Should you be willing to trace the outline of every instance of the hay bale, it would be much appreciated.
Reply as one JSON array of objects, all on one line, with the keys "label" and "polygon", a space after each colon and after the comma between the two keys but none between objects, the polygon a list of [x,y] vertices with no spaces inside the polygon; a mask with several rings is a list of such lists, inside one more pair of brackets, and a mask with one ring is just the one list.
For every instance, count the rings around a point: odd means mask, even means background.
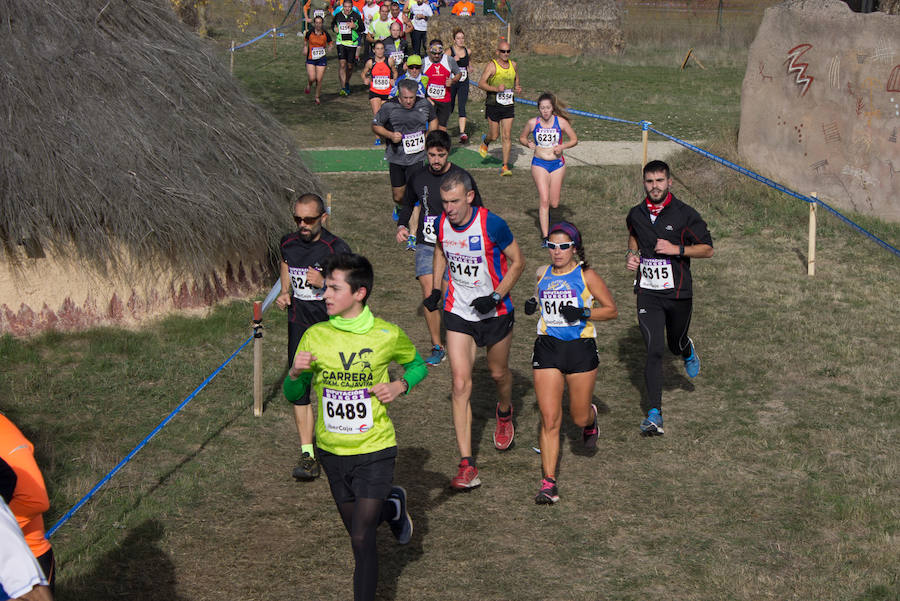
[{"label": "hay bale", "polygon": [[[287,189],[318,190],[320,185],[299,160],[298,151],[285,129],[247,99],[213,48],[179,23],[168,1],[49,0],[0,4],[4,32],[0,42],[0,204],[0,332],[30,333],[40,327],[60,326],[59,314],[80,315],[75,321],[85,325],[117,319],[122,304],[135,316],[167,307],[204,305],[229,295],[256,291],[280,235],[291,227],[286,199]],[[46,311],[46,320],[32,317]]]},{"label": "hay bale", "polygon": [[512,11],[513,39],[518,50],[543,54],[573,56],[617,55],[624,53],[625,45],[621,11],[615,0],[516,0]]}]

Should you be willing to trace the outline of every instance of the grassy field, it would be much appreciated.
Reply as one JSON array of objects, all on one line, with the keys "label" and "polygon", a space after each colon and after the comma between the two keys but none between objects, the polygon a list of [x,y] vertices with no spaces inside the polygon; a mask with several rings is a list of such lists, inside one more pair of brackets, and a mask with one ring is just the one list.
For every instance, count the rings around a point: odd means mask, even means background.
[{"label": "grassy field", "polygon": [[[409,547],[396,546],[387,528],[380,529],[380,600],[674,599],[679,600],[894,600],[900,598],[900,455],[900,372],[898,368],[900,261],[826,214],[820,213],[818,276],[806,277],[806,206],[687,153],[674,160],[677,194],[705,215],[716,242],[716,257],[694,263],[696,294],[692,333],[704,365],[700,377],[689,381],[674,357],[665,364],[666,437],[640,437],[643,348],[635,320],[630,273],[624,270],[624,215],[641,195],[637,168],[571,168],[558,218],[572,219],[585,233],[588,258],[607,282],[619,307],[619,319],[599,326],[601,369],[594,395],[601,409],[599,450],[589,457],[579,449],[578,428],[565,421],[558,506],[538,507],[531,501],[539,483],[538,414],[531,385],[530,358],[535,319],[519,314],[511,358],[518,431],[515,447],[501,455],[491,446],[493,391],[484,363],[475,365],[474,436],[484,486],[466,495],[448,489],[457,459],[450,417],[448,364],[432,369],[424,384],[391,407],[400,446],[396,480],[407,487],[416,531]],[[352,554],[324,480],[299,485],[288,477],[299,452],[289,407],[280,394],[286,343],[285,315],[273,309],[266,315],[265,366],[266,412],[258,419],[251,412],[251,351],[246,349],[53,537],[59,565],[57,597],[62,600],[348,599]],[[72,335],[48,334],[29,341],[0,338],[0,407],[32,439],[51,494],[50,526],[250,335],[250,302],[233,302],[201,315],[171,316],[138,331],[107,328]],[[410,253],[394,244],[387,177],[339,173],[322,178],[335,197],[332,229],[374,262],[377,280],[370,304],[376,314],[401,325],[423,353],[428,345]],[[255,67],[237,65],[247,89],[293,130],[302,146],[369,144],[362,93],[330,106],[323,121],[280,61],[268,63],[260,56]],[[654,121],[661,129],[708,140],[710,149],[734,160],[741,67],[725,67],[703,95],[703,119],[681,108],[689,95],[660,90],[658,114],[683,114],[682,130]],[[521,57],[526,73],[543,74],[549,87],[572,90],[573,105],[620,116],[634,108],[611,92],[584,93],[582,80],[634,80],[633,91],[657,87],[659,69],[613,61],[575,63],[582,75],[567,76],[566,59]],[[536,194],[528,173],[517,171],[511,179],[480,171],[476,175],[487,205],[507,220],[526,254],[528,275],[548,259],[538,245]],[[861,217],[862,224],[897,245],[900,227]],[[526,274],[512,293],[517,307],[530,295],[534,282]]]}]

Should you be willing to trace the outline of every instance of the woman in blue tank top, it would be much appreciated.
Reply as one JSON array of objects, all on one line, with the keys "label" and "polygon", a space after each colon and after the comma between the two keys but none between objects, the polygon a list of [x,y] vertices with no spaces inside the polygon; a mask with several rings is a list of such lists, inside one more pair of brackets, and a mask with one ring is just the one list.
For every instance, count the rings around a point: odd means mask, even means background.
[{"label": "woman in blue tank top", "polygon": [[539,504],[552,504],[559,500],[555,473],[559,456],[559,441],[562,418],[562,399],[564,388],[568,385],[571,417],[574,423],[583,428],[583,445],[590,450],[595,449],[598,441],[597,406],[591,403],[599,362],[595,340],[596,330],[593,322],[617,318],[616,305],[604,281],[586,262],[580,232],[572,223],[560,222],[549,228],[548,246],[551,263],[537,269],[537,294],[527,301],[524,308],[526,315],[532,315],[539,307],[540,315],[532,358],[534,386],[541,415],[540,445],[543,477],[535,502]]},{"label": "woman in blue tank top", "polygon": [[[542,241],[546,242],[548,234],[550,208],[557,208],[560,202],[561,188],[566,169],[563,154],[564,150],[575,146],[578,140],[564,106],[556,98],[554,94],[548,92],[541,95],[538,100],[539,116],[529,120],[520,136],[520,143],[534,151],[531,172],[539,194],[539,219]],[[563,142],[563,133],[568,139]]]}]

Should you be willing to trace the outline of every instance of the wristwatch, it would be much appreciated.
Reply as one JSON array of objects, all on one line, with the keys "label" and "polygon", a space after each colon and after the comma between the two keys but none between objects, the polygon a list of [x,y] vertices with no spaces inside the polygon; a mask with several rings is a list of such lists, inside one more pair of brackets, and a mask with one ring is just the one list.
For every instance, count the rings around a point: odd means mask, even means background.
[{"label": "wristwatch", "polygon": [[499,303],[502,298],[500,294],[495,291],[490,295],[490,297],[494,302],[495,304]]},{"label": "wristwatch", "polygon": [[583,309],[583,313],[582,318],[586,320],[590,319],[592,309],[589,307],[584,307]]}]

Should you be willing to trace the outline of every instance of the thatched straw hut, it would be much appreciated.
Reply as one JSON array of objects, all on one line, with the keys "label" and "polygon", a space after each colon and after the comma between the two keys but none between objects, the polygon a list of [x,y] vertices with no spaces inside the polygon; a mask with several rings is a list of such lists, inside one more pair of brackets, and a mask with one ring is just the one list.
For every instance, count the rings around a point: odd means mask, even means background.
[{"label": "thatched straw hut", "polygon": [[70,329],[137,318],[173,308],[205,306],[227,296],[245,294],[271,282],[269,250],[290,224],[286,196],[289,189],[316,190],[318,185],[300,161],[297,150],[282,127],[247,100],[212,48],[179,23],[167,0],[32,0],[0,3],[0,242],[0,331],[24,336],[47,328]]},{"label": "thatched straw hut", "polygon": [[621,10],[615,0],[515,0],[512,11],[513,39],[518,50],[544,54],[572,56],[582,55],[621,54],[625,47]]}]

